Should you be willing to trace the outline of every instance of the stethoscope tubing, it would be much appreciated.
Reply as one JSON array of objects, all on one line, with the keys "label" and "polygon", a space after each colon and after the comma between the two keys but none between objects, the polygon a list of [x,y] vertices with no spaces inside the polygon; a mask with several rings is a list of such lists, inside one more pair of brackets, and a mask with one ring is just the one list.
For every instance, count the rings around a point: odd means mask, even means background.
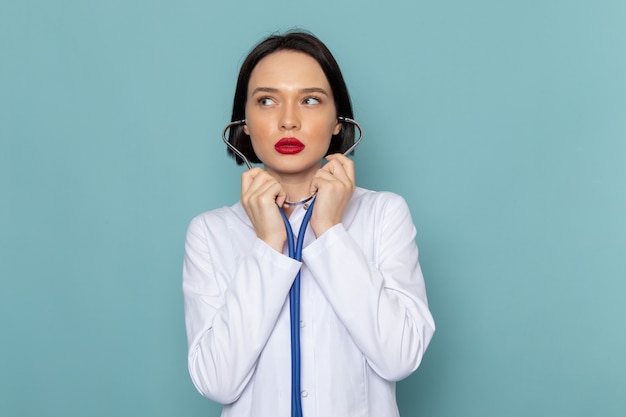
[{"label": "stethoscope tubing", "polygon": [[[291,349],[292,370],[291,368],[292,388],[291,417],[302,417],[301,394],[301,371],[300,352],[300,271],[298,271],[289,293],[290,307]],[[301,224],[298,235],[297,240],[294,237],[292,228],[286,215],[280,207],[279,208],[286,229],[288,251],[291,258],[300,262],[302,261],[302,253],[305,233],[311,217],[315,200],[313,199],[307,209]]]}]

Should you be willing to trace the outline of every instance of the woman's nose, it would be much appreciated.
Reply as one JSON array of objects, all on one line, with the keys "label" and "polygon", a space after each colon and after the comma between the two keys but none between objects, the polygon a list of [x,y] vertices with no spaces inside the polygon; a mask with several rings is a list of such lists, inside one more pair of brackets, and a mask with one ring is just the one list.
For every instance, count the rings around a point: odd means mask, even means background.
[{"label": "woman's nose", "polygon": [[280,125],[281,130],[292,130],[300,128],[300,118],[297,110],[295,106],[289,105],[285,105],[281,114]]}]

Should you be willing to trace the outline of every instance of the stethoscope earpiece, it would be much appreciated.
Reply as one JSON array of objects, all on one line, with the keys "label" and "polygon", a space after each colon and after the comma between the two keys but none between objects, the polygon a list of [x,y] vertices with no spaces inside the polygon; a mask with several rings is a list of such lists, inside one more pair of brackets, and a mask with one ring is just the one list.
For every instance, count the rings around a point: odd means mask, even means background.
[{"label": "stethoscope earpiece", "polygon": [[338,115],[338,120],[342,122],[345,122],[351,124],[355,126],[359,133],[358,137],[354,142],[343,154],[345,156],[349,155],[349,154],[355,150],[362,140],[363,136],[363,131],[359,123],[357,122],[353,119],[347,117],[339,116]]},{"label": "stethoscope earpiece", "polygon": [[243,160],[249,169],[251,169],[252,165],[242,152],[239,151],[235,146],[230,143],[226,137],[226,133],[233,127],[246,124],[246,119],[241,120],[233,121],[227,124],[224,128],[222,132],[222,139],[229,149],[235,153],[239,157]]}]

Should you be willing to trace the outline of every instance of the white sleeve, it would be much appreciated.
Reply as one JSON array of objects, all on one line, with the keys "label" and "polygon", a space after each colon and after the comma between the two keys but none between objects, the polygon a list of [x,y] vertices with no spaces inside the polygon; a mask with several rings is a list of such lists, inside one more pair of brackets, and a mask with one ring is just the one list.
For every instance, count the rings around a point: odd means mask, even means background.
[{"label": "white sleeve", "polygon": [[375,214],[382,222],[382,227],[378,228],[375,262],[370,262],[359,245],[341,223],[330,229],[303,251],[303,260],[312,273],[329,302],[374,371],[387,380],[396,381],[405,378],[418,367],[435,330],[434,322],[428,307],[425,285],[418,259],[418,251],[415,241],[416,232],[407,205],[400,196],[390,195],[381,212]]},{"label": "white sleeve", "polygon": [[183,289],[188,347],[188,365],[191,378],[195,386],[204,396],[223,404],[233,403],[239,397],[252,376],[259,356],[272,331],[293,281],[301,264],[277,252],[258,238],[251,246],[249,251],[227,268],[228,261],[218,254],[211,253],[211,248],[216,246],[209,240],[221,235],[228,248],[231,244],[227,228],[219,224],[208,226],[202,217],[196,217],[189,225],[186,238],[183,272]]}]

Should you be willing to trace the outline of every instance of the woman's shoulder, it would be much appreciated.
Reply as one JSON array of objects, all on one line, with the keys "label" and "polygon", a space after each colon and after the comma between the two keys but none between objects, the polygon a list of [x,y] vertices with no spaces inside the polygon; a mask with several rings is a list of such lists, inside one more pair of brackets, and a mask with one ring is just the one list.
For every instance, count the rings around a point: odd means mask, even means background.
[{"label": "woman's shoulder", "polygon": [[401,195],[390,191],[378,191],[357,187],[348,206],[344,217],[346,221],[350,222],[350,220],[359,217],[364,217],[375,218],[390,215],[396,215],[402,213],[408,213],[409,209],[405,200]]},{"label": "woman's shoulder", "polygon": [[387,204],[395,205],[399,204],[404,206],[406,203],[403,197],[396,193],[389,191],[376,191],[360,187],[356,187],[351,201],[358,204],[377,205],[389,205]]},{"label": "woman's shoulder", "polygon": [[235,225],[251,225],[245,211],[239,202],[238,202],[230,206],[225,206],[203,212],[195,216],[190,222],[190,228],[195,227],[200,227],[208,229],[227,229],[231,228]]}]

